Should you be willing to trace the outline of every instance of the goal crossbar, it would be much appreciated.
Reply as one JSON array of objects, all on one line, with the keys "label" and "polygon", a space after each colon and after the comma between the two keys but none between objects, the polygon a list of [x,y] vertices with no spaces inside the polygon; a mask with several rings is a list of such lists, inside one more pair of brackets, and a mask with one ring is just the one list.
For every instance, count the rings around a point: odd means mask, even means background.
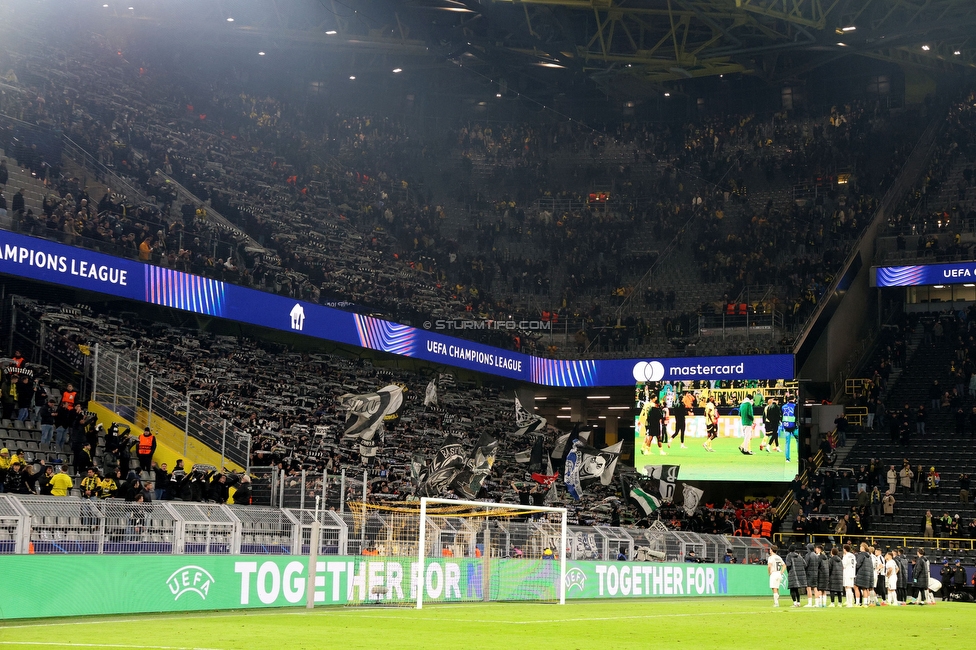
[{"label": "goal crossbar", "polygon": [[[547,506],[536,506],[450,499],[424,497],[420,499],[419,526],[418,565],[423,575],[426,557],[426,522],[428,505],[465,506],[476,508],[507,510],[520,514],[545,513],[558,514],[560,518],[560,550],[558,556],[559,568],[558,591],[560,605],[565,604],[565,585],[567,542],[567,509]],[[423,609],[425,585],[421,579],[417,592],[416,609]]]}]

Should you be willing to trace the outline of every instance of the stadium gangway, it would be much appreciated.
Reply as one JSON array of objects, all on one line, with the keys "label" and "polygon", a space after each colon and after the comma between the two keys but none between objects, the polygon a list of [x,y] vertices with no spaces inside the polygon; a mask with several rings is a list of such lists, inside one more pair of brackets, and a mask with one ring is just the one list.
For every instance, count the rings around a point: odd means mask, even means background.
[{"label": "stadium gangway", "polygon": [[270,507],[233,505],[228,507],[234,516],[240,523],[240,553],[245,554],[276,555],[290,555],[305,554],[309,551],[302,551],[302,544],[300,520],[292,510],[274,508]]},{"label": "stadium gangway", "polygon": [[29,542],[29,514],[20,507],[18,501],[0,493],[0,554],[21,554],[26,553]]},{"label": "stadium gangway", "polygon": [[[350,530],[343,517],[331,510],[320,510],[318,514],[320,526],[320,541],[318,555],[330,555],[343,556],[347,555]],[[310,550],[311,530],[315,515],[313,510],[288,509],[289,514],[296,520],[298,536],[297,541],[300,545],[296,554],[307,555]]]}]

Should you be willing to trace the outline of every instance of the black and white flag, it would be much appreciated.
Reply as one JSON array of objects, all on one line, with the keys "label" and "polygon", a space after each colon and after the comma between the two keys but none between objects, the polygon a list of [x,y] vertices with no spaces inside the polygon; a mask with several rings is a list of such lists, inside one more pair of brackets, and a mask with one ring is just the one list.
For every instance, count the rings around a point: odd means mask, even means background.
[{"label": "black and white flag", "polygon": [[464,467],[466,458],[463,447],[459,438],[449,435],[428,465],[421,474],[417,493],[418,497],[442,497],[452,485],[459,473]]},{"label": "black and white flag", "polygon": [[452,486],[456,495],[464,499],[472,499],[476,498],[486,478],[490,475],[492,466],[494,462],[499,442],[487,433],[482,433],[474,447],[469,453],[462,467],[452,482]]},{"label": "black and white flag", "polygon": [[683,501],[682,506],[687,515],[693,515],[697,509],[701,498],[704,493],[704,491],[700,489],[687,484],[688,483],[682,483]]},{"label": "black and white flag", "polygon": [[438,406],[437,381],[437,377],[433,377],[426,388],[424,400],[424,406]]},{"label": "black and white flag", "polygon": [[582,497],[582,488],[588,483],[598,480],[606,486],[612,479],[614,469],[622,447],[622,441],[601,450],[589,446],[577,438],[573,443],[573,447],[567,456],[564,472],[564,482],[569,493],[577,501]]},{"label": "black and white flag", "polygon": [[642,468],[641,472],[650,479],[649,483],[657,482],[657,490],[660,497],[663,502],[671,502],[674,500],[679,469],[679,465],[646,465]]},{"label": "black and white flag", "polygon": [[515,395],[515,412],[517,428],[515,435],[520,436],[544,430],[547,423],[546,419],[534,412],[534,400],[529,400],[530,396],[522,392],[517,391]]},{"label": "black and white flag", "polygon": [[384,418],[400,409],[403,402],[402,388],[395,385],[389,385],[376,392],[358,395],[346,394],[339,397],[339,407],[347,411],[346,426],[343,437],[347,441],[359,440],[360,453],[366,456],[375,456],[377,443],[382,441],[382,430]]}]

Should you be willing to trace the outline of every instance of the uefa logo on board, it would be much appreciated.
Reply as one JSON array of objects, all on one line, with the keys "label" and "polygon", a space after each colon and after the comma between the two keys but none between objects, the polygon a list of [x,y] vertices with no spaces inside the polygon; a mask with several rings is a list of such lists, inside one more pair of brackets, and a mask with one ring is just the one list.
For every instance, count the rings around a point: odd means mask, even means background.
[{"label": "uefa logo on board", "polygon": [[659,381],[663,379],[665,371],[663,364],[658,361],[641,361],[634,365],[633,372],[634,379],[638,382],[655,381]]},{"label": "uefa logo on board", "polygon": [[579,567],[575,567],[568,570],[565,575],[565,590],[567,594],[574,588],[578,588],[581,593],[584,591],[586,578],[585,574]]},{"label": "uefa logo on board", "polygon": [[215,579],[207,570],[195,565],[188,565],[178,569],[167,579],[166,583],[176,602],[183,595],[191,592],[197,594],[202,600],[206,600],[210,587],[215,583]]}]

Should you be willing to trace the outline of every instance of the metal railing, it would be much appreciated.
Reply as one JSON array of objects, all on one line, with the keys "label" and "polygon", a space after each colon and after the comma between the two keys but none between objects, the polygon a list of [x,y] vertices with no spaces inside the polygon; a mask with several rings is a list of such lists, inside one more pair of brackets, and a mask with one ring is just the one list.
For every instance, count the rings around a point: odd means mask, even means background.
[{"label": "metal railing", "polygon": [[844,535],[829,533],[802,533],[782,532],[773,534],[773,540],[780,543],[791,540],[809,542],[815,539],[828,539],[837,544],[867,542],[872,545],[886,547],[899,546],[903,548],[913,548],[918,547],[949,551],[956,550],[976,550],[976,539],[893,535],[881,534]]},{"label": "metal railing", "polygon": [[[314,507],[302,509],[170,501],[138,503],[116,499],[92,500],[73,497],[27,496],[0,494],[0,554],[117,554],[308,555],[311,525],[317,517],[321,527],[320,555],[358,555],[383,546],[382,536],[403,525],[403,514],[371,511],[366,518]],[[683,562],[692,552],[700,559],[722,563],[727,554],[740,563],[759,563],[768,556],[769,540],[671,530],[658,520],[648,528],[573,525],[569,527],[568,557],[579,560],[615,561],[621,552],[630,560]],[[453,520],[448,518],[438,522],[438,545],[454,548],[456,557],[474,551],[463,540],[474,540],[488,523],[482,519]],[[522,547],[538,530],[538,523],[528,517],[499,523],[498,529],[511,545]]]},{"label": "metal railing", "polygon": [[208,391],[188,391],[181,393],[173,389],[153,373],[142,368],[138,352],[121,352],[96,344],[93,350],[92,400],[108,408],[130,422],[151,428],[158,435],[164,421],[182,433],[182,450],[184,455],[199,458],[198,453],[211,451],[220,453],[220,468],[227,460],[245,469],[249,469],[251,435],[241,430],[227,419],[194,401],[192,397],[209,394]]}]

